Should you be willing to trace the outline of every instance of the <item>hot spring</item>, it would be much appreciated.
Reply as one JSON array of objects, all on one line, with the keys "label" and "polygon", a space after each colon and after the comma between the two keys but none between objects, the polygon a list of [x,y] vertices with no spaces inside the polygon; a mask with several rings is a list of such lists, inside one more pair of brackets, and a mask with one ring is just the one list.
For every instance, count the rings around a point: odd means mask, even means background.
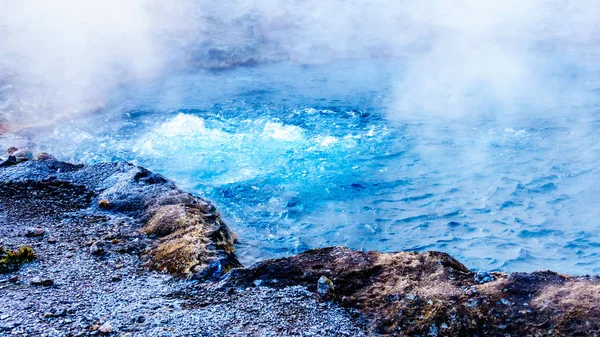
[{"label": "hot spring", "polygon": [[244,264],[339,244],[358,250],[411,251],[437,250],[449,253],[471,268],[511,272],[548,269],[575,274],[600,274],[600,86],[598,1],[498,1],[378,0],[374,1],[306,0],[157,1],[145,0],[88,2],[30,0],[3,4],[0,14],[0,147],[21,146],[51,153],[61,160],[84,163],[123,160],[147,167],[175,181],[179,187],[213,201],[231,228],[239,235],[238,256]]},{"label": "hot spring", "polygon": [[562,65],[547,76],[557,83],[556,92],[578,93],[579,101],[563,101],[549,109],[520,100],[512,114],[490,113],[501,108],[494,102],[478,98],[471,107],[487,112],[447,119],[432,114],[398,118],[390,102],[396,98],[395,79],[405,71],[402,61],[358,60],[333,62],[321,65],[301,65],[283,62],[216,70],[203,70],[164,77],[149,84],[121,86],[100,111],[47,128],[2,137],[2,146],[27,142],[64,160],[87,163],[124,160],[145,166],[174,180],[180,187],[213,201],[232,229],[240,235],[238,256],[246,264],[262,259],[285,256],[318,247],[342,245],[361,250],[410,251],[440,250],[452,254],[471,268],[508,271],[530,271],[543,268],[578,274],[600,273],[600,202],[597,197],[600,190],[600,118],[596,93],[600,90],[600,74]]}]

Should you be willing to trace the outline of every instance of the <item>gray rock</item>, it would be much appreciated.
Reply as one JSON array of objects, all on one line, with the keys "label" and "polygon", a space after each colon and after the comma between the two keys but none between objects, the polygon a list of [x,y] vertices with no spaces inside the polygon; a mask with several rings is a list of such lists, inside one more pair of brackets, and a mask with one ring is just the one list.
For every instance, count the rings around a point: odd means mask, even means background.
[{"label": "gray rock", "polygon": [[26,231],[25,236],[31,238],[43,236],[46,232],[44,229],[40,228],[31,228]]},{"label": "gray rock", "polygon": [[108,322],[107,322],[103,324],[98,328],[98,331],[102,334],[108,334],[112,333],[114,329],[112,325]]},{"label": "gray rock", "polygon": [[49,278],[42,278],[38,276],[36,276],[31,280],[31,284],[33,285],[40,286],[47,286],[45,287],[51,286],[54,284],[54,280]]},{"label": "gray rock", "polygon": [[90,253],[93,255],[97,256],[101,256],[105,254],[106,252],[104,248],[104,243],[100,241],[96,241],[98,242],[94,242],[90,247]]},{"label": "gray rock", "polygon": [[318,281],[317,287],[317,291],[321,297],[331,297],[334,295],[335,289],[333,282],[328,278],[325,276],[321,276]]},{"label": "gray rock", "polygon": [[11,154],[16,158],[17,162],[19,162],[33,160],[33,154],[30,150],[24,149],[20,149]]}]

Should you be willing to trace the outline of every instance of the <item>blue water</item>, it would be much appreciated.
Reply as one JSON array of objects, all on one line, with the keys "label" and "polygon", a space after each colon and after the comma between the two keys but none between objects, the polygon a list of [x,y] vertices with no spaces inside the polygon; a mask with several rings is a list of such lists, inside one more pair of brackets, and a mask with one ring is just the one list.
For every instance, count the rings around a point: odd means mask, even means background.
[{"label": "blue water", "polygon": [[129,160],[166,175],[183,188],[214,201],[232,229],[239,234],[238,255],[244,263],[298,253],[310,248],[338,245],[365,250],[437,250],[450,253],[471,268],[522,271],[549,269],[575,274],[600,273],[600,116],[597,96],[600,88],[600,75],[564,66],[547,75],[558,83],[554,95],[567,91],[582,99],[560,101],[549,108],[526,101],[514,101],[509,115],[502,112],[505,107],[476,96],[472,105],[485,112],[452,118],[417,114],[399,117],[393,108],[397,80],[403,76],[402,61],[369,60],[306,66],[280,63],[215,71],[206,70],[174,75],[151,84],[124,86],[101,111],[33,136],[40,149],[55,153],[62,159],[91,163],[108,160]]}]

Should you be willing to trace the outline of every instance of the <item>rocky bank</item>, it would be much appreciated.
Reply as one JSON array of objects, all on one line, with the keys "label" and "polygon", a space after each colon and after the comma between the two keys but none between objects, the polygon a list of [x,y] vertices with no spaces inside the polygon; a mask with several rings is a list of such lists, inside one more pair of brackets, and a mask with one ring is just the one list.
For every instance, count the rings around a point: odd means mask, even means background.
[{"label": "rocky bank", "polygon": [[0,265],[12,258],[10,268],[0,269],[0,336],[79,336],[96,335],[119,336],[503,336],[596,336],[600,333],[600,279],[596,276],[574,277],[548,271],[514,274],[473,272],[447,254],[436,252],[417,253],[409,252],[387,253],[354,251],[340,247],[317,249],[284,259],[268,260],[243,268],[235,256],[236,235],[230,231],[210,202],[180,190],[168,179],[130,163],[105,163],[88,166],[59,162],[47,153],[36,157],[24,150],[10,149],[10,156],[0,163]]}]

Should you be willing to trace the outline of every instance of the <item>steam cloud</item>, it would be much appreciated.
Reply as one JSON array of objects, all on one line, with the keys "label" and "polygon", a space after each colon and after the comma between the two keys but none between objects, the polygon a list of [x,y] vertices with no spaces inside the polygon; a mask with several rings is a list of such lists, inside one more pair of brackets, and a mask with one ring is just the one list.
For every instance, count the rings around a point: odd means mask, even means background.
[{"label": "steam cloud", "polygon": [[[377,57],[400,58],[406,68],[397,79],[396,93],[390,103],[391,118],[403,118],[416,114],[457,117],[478,109],[479,101],[469,98],[482,95],[509,110],[514,102],[532,97],[543,104],[551,104],[556,92],[547,74],[551,61],[540,58],[533,50],[541,48],[560,50],[568,59],[570,50],[586,50],[589,56],[596,55],[600,29],[596,14],[600,12],[600,2],[589,0],[564,1],[552,0],[507,1],[383,0],[364,1],[320,0],[236,0],[228,1],[188,0],[173,2],[146,0],[117,1],[31,0],[16,1],[0,0],[0,113],[11,122],[58,118],[76,112],[92,111],[104,104],[112,92],[122,83],[152,79],[168,72],[183,71],[200,67],[226,67],[255,62],[288,61],[308,64],[328,62],[336,59]],[[587,62],[586,55],[577,55],[578,63]]]}]

